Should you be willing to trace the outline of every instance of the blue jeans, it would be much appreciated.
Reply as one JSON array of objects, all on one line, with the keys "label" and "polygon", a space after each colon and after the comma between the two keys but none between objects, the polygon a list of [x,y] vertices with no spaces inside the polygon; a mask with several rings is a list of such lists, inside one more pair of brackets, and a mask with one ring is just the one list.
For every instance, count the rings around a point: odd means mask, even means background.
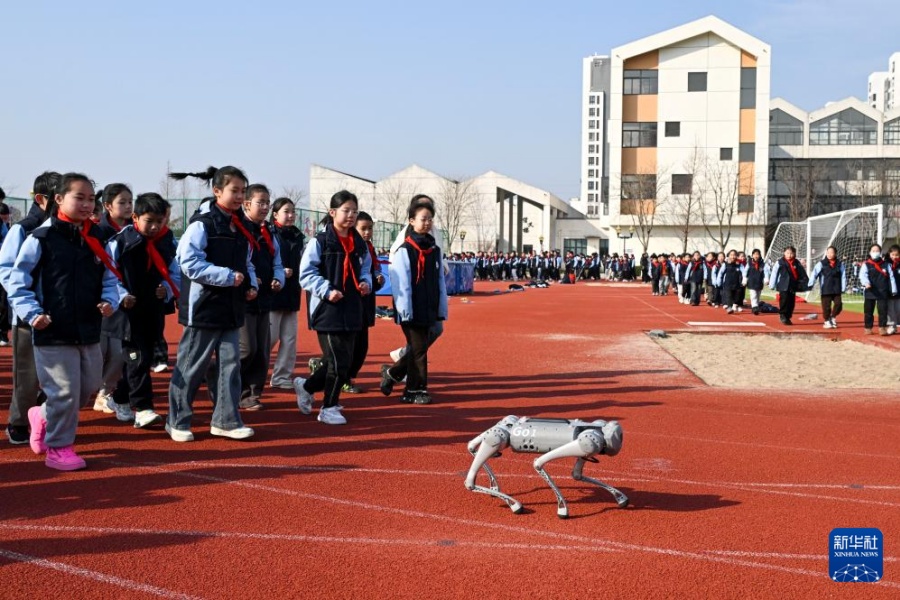
[{"label": "blue jeans", "polygon": [[[241,391],[239,338],[239,329],[204,329],[187,326],[184,331],[178,347],[176,363],[170,383],[168,424],[172,429],[189,430],[191,426],[193,402],[200,385],[205,378],[214,407],[211,426],[227,430],[235,429],[243,426],[238,407]],[[216,365],[210,369],[213,352],[216,356]]]}]

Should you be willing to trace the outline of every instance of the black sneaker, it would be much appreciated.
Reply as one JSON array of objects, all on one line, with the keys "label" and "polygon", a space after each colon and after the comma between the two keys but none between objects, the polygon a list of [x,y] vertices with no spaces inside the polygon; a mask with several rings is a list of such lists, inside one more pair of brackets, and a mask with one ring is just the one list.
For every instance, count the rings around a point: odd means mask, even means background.
[{"label": "black sneaker", "polygon": [[400,397],[400,402],[410,404],[416,403],[416,394],[405,393]]},{"label": "black sneaker", "polygon": [[21,445],[29,443],[29,431],[27,427],[23,426],[17,426],[9,425],[6,430],[7,437],[10,443],[14,445]]},{"label": "black sneaker", "polygon": [[355,385],[350,381],[342,386],[342,391],[347,393],[354,394],[358,394],[363,393],[363,389]]},{"label": "black sneaker", "polygon": [[380,390],[384,396],[388,396],[392,393],[395,382],[389,373],[390,365],[382,365],[381,370],[381,375]]},{"label": "black sneaker", "polygon": [[258,399],[254,398],[244,398],[239,401],[239,408],[244,410],[253,411],[257,411],[263,409],[263,405]]},{"label": "black sneaker", "polygon": [[784,320],[784,325],[791,326],[793,325],[792,321],[789,318]]},{"label": "black sneaker", "polygon": [[322,362],[320,358],[310,358],[308,362],[308,366],[311,374],[313,374],[322,366]]},{"label": "black sneaker", "polygon": [[423,405],[430,404],[432,400],[430,396],[427,391],[423,391],[415,394],[414,399],[415,404]]},{"label": "black sneaker", "polygon": [[760,311],[759,307],[752,307],[752,309],[751,310],[753,315],[757,315],[761,312]]}]

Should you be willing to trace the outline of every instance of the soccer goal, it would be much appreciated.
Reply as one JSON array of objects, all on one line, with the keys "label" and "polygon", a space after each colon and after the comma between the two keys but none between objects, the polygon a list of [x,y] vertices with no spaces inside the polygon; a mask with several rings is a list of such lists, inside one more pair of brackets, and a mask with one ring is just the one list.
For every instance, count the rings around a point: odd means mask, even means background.
[{"label": "soccer goal", "polygon": [[[824,257],[827,247],[835,246],[838,258],[844,263],[848,280],[846,301],[862,301],[863,291],[859,284],[859,269],[873,243],[881,243],[883,238],[883,205],[878,205],[842,211],[809,218],[803,222],[787,222],[779,224],[766,256],[767,264],[774,264],[782,255],[785,247],[791,245],[797,249],[797,254],[810,274],[817,263]],[[817,286],[806,295],[807,302],[818,300],[820,292]]]}]

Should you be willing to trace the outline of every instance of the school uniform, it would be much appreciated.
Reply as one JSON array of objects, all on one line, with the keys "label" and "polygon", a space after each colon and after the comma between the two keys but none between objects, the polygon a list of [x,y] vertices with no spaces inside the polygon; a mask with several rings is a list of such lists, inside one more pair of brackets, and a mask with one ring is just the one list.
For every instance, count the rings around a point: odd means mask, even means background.
[{"label": "school uniform", "polygon": [[293,372],[297,356],[298,315],[301,303],[301,291],[299,283],[299,267],[305,241],[305,237],[298,227],[293,226],[283,227],[274,222],[274,234],[279,248],[283,268],[292,270],[292,277],[285,277],[283,287],[272,297],[269,315],[270,330],[269,335],[269,355],[277,342],[278,351],[275,357],[272,370],[271,385],[275,387],[292,389]]},{"label": "school uniform", "polygon": [[844,264],[838,259],[831,261],[824,257],[814,268],[810,280],[810,290],[818,283],[820,287],[821,304],[825,323],[827,324],[842,312],[842,293],[846,291],[847,279]]},{"label": "school uniform", "polygon": [[[43,403],[45,396],[40,388],[35,367],[31,325],[20,318],[11,309],[12,375],[12,386],[8,420],[8,427],[25,431],[28,426],[28,409]],[[8,293],[10,289],[10,279],[17,256],[28,235],[48,219],[48,215],[37,203],[33,203],[27,215],[21,220],[10,228],[0,249],[0,283]]]},{"label": "school uniform", "polygon": [[[159,330],[159,322],[166,309],[166,304],[175,298],[180,288],[180,270],[175,259],[175,248],[166,244],[159,249],[151,239],[146,238],[132,226],[126,226],[113,236],[108,245],[108,253],[115,263],[122,276],[122,283],[128,293],[136,298],[134,306],[129,309],[122,308],[118,311],[127,321],[129,335],[124,339],[122,348],[125,366],[124,378],[118,382],[112,398],[115,403],[130,406],[134,411],[154,410],[151,371]],[[167,293],[163,299],[157,298],[156,291],[161,284]]]},{"label": "school uniform", "polygon": [[[891,334],[895,333],[900,322],[900,289],[890,297],[888,304],[888,324]],[[900,288],[900,259],[893,261],[889,259],[885,262],[890,265],[897,287]]]},{"label": "school uniform", "polygon": [[667,295],[669,290],[672,270],[672,265],[668,260],[664,259],[659,262],[659,295],[662,296]]},{"label": "school uniform", "polygon": [[751,308],[754,315],[759,313],[759,304],[762,290],[768,275],[768,267],[762,259],[756,260],[751,258],[744,268],[744,279],[746,282],[746,288],[750,293]]},{"label": "school uniform", "polygon": [[864,329],[871,331],[874,324],[874,310],[878,309],[878,325],[880,329],[887,328],[887,311],[889,299],[898,292],[898,286],[890,263],[881,259],[875,260],[868,258],[861,267],[859,275],[860,283],[864,290]]},{"label": "school uniform", "polygon": [[25,323],[31,323],[42,314],[51,315],[52,321],[44,330],[32,330],[35,369],[39,383],[48,398],[40,411],[46,420],[46,432],[43,442],[47,448],[56,449],[73,446],[76,434],[79,408],[87,404],[100,385],[100,341],[102,317],[97,307],[100,302],[107,302],[116,310],[124,294],[116,276],[96,252],[104,253],[102,246],[106,239],[103,233],[89,222],[74,225],[54,215],[32,231],[22,244],[8,279],[10,303],[17,316]]},{"label": "school uniform", "polygon": [[712,301],[714,307],[724,305],[721,288],[719,284],[719,274],[725,264],[717,260],[715,265],[712,269],[712,276],[714,288],[713,292]]},{"label": "school uniform", "polygon": [[[159,318],[158,325],[158,334],[157,341],[154,347],[153,365],[155,371],[159,367],[168,367],[169,352],[168,343],[165,337],[165,331],[166,317],[176,313],[175,300],[174,298],[165,303],[163,311]],[[153,240],[155,247],[162,253],[174,253],[177,249],[177,241],[173,232],[165,225]],[[179,281],[180,283],[180,269],[178,269]]]},{"label": "school uniform", "polygon": [[737,290],[736,297],[736,303],[738,307],[742,307],[746,296],[746,286],[745,282],[747,269],[747,260],[739,260],[736,261],[742,274],[742,278]]},{"label": "school uniform", "polygon": [[706,303],[710,306],[714,304],[716,285],[716,272],[717,262],[712,260],[712,262],[704,260],[703,265],[703,277],[705,288]]},{"label": "school uniform", "polygon": [[704,282],[704,260],[689,261],[686,277],[690,290],[689,296],[691,305],[695,306],[699,306]]},{"label": "school uniform", "polygon": [[[250,224],[240,209],[232,213],[216,205],[207,206],[193,216],[178,245],[176,255],[181,272],[181,288],[177,321],[184,327],[169,388],[169,411],[167,425],[174,439],[173,431],[189,432],[192,420],[194,400],[200,385],[205,379],[214,407],[211,426],[224,431],[244,428],[238,407],[241,392],[239,336],[245,320],[247,290],[259,288],[252,259]],[[244,279],[240,286],[234,286],[235,275],[242,272]],[[216,362],[211,362],[215,352]]]},{"label": "school uniform", "polygon": [[797,292],[808,288],[808,277],[802,264],[795,258],[789,263],[783,256],[777,261],[772,269],[769,281],[769,287],[778,291],[779,298],[779,310],[781,323],[790,325],[795,306]]},{"label": "school uniform", "polygon": [[738,306],[738,294],[743,276],[740,266],[737,262],[725,262],[719,270],[718,275],[718,285],[722,292],[722,303],[726,308],[730,312]]},{"label": "school uniform", "polygon": [[349,374],[350,380],[355,379],[363,367],[369,349],[369,329],[375,325],[376,313],[376,294],[383,286],[383,279],[381,284],[378,283],[378,275],[382,275],[382,268],[371,242],[366,243],[372,262],[370,272],[370,276],[373,283],[372,292],[363,298],[363,327],[358,331],[354,344],[354,349]]},{"label": "school uniform", "polygon": [[[333,225],[329,224],[306,245],[300,264],[300,285],[307,293],[308,328],[315,330],[322,351],[325,368],[317,369],[303,384],[303,388],[309,395],[323,390],[323,410],[337,406],[342,386],[349,382],[355,342],[358,332],[365,327],[364,299],[359,288],[365,282],[372,291],[372,259],[367,245],[355,229],[350,229],[346,238],[340,238]],[[327,299],[333,290],[341,291],[344,297],[334,303]]]},{"label": "school uniform", "polygon": [[411,232],[399,251],[394,254],[389,270],[396,314],[396,321],[400,324],[406,338],[409,351],[386,372],[395,381],[400,381],[406,375],[406,388],[403,399],[406,402],[427,403],[431,401],[427,393],[428,372],[427,353],[429,342],[429,331],[436,322],[447,320],[448,306],[445,279],[442,275],[442,260],[440,251],[429,234],[419,234]]}]

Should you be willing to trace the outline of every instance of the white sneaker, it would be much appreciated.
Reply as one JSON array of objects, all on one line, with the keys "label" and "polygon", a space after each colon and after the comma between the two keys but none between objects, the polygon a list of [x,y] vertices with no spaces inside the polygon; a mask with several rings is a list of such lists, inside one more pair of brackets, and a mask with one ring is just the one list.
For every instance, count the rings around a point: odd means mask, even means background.
[{"label": "white sneaker", "polygon": [[734,311],[731,307],[727,307],[726,309],[726,313],[728,314],[732,314]]},{"label": "white sneaker", "polygon": [[253,436],[255,432],[252,428],[244,426],[233,429],[222,429],[211,425],[210,433],[215,436],[223,437],[240,440],[249,438]]},{"label": "white sneaker", "polygon": [[134,415],[134,428],[143,428],[161,421],[162,416],[150,409],[137,411]]},{"label": "white sneaker", "polygon": [[347,423],[346,419],[342,414],[339,409],[336,407],[322,408],[319,412],[317,420],[320,422],[331,425],[342,425]]},{"label": "white sneaker", "polygon": [[107,399],[107,406],[110,410],[110,412],[114,412],[118,421],[125,422],[133,422],[135,419],[135,415],[133,410],[129,404],[119,404],[115,402],[111,396]]},{"label": "white sneaker", "polygon": [[405,346],[394,350],[389,353],[391,358],[394,363],[399,362],[402,357],[407,353],[407,348]]},{"label": "white sneaker", "polygon": [[829,321],[825,321],[823,325],[823,329],[833,329],[834,327],[831,322],[830,319]]},{"label": "white sneaker", "polygon": [[837,328],[837,324],[836,319],[832,318],[830,321],[832,325],[832,328]]},{"label": "white sneaker", "polygon": [[293,381],[293,386],[297,396],[297,402],[300,412],[305,415],[311,414],[313,402],[313,395],[306,391],[303,387],[307,379],[296,377]]},{"label": "white sneaker", "polygon": [[194,441],[194,436],[190,430],[181,430],[172,428],[168,423],[165,426],[165,430],[169,435],[172,440],[176,442],[190,442]]},{"label": "white sneaker", "polygon": [[743,310],[741,306],[736,306],[736,308],[735,309],[737,313],[741,313]]},{"label": "white sneaker", "polygon": [[93,410],[99,412],[107,414],[113,414],[115,411],[107,405],[111,399],[109,395],[104,390],[100,390],[97,395],[93,406]]},{"label": "white sneaker", "polygon": [[152,367],[152,371],[155,373],[160,373],[164,372],[168,370],[168,365],[165,363],[158,363]]}]

